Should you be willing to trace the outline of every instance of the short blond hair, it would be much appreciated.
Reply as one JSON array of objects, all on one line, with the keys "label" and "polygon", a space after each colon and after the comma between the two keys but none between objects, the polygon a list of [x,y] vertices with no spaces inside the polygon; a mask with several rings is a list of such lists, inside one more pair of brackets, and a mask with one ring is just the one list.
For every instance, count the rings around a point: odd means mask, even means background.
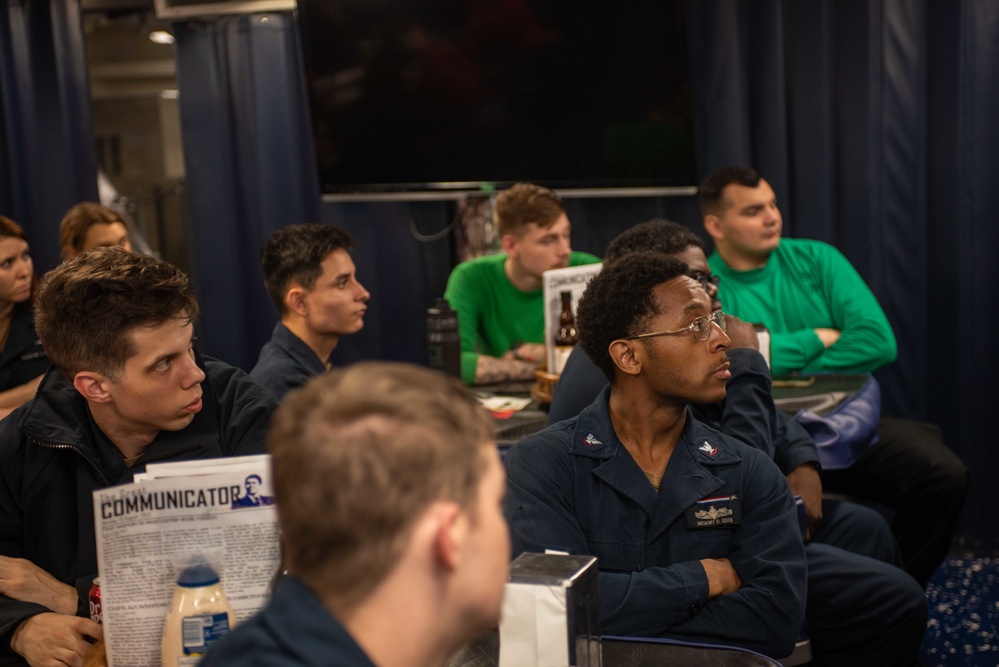
[{"label": "short blond hair", "polygon": [[275,496],[282,532],[282,545],[287,568],[321,596],[343,610],[362,602],[389,573],[402,555],[414,523],[434,500],[452,500],[464,508],[474,508],[478,488],[487,466],[483,447],[494,447],[494,425],[490,416],[460,382],[436,371],[406,364],[369,362],[356,364],[318,377],[288,395],[275,414],[267,440],[273,463]]},{"label": "short blond hair", "polygon": [[542,228],[550,228],[565,212],[565,207],[560,196],[552,190],[541,186],[529,183],[517,183],[498,194],[495,200],[493,216],[500,236],[511,235],[517,236],[525,225],[533,223]]}]

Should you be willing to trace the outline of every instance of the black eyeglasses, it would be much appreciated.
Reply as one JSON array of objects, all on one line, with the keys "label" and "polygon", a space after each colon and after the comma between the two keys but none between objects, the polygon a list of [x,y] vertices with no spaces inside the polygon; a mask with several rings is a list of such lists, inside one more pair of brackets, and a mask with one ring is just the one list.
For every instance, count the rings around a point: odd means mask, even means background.
[{"label": "black eyeglasses", "polygon": [[716,323],[723,332],[724,330],[724,314],[720,309],[707,316],[701,316],[694,319],[691,323],[684,327],[677,329],[645,333],[628,337],[628,339],[639,339],[678,334],[689,332],[693,334],[696,340],[701,341],[708,339],[710,336],[712,323]]},{"label": "black eyeglasses", "polygon": [[698,281],[706,290],[709,284],[719,287],[720,277],[716,275],[706,273],[699,271],[693,271],[688,276]]}]

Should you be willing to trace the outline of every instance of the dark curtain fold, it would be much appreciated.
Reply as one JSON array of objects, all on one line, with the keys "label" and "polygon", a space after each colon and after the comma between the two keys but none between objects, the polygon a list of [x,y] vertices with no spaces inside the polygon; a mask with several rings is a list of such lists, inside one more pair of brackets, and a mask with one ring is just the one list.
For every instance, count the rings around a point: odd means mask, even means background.
[{"label": "dark curtain fold", "polygon": [[755,2],[714,1],[690,3],[694,97],[700,123],[698,153],[701,176],[727,163],[755,166],[774,187],[784,214],[786,235],[824,240],[839,247],[860,271],[882,303],[899,339],[900,357],[906,360],[878,373],[888,390],[888,403],[897,413],[914,414],[923,409],[917,392],[924,379],[925,274],[919,257],[924,253],[925,209],[919,199],[925,172],[925,89],[922,3],[909,0],[810,0]]},{"label": "dark curtain fold", "polygon": [[[999,8],[988,0],[792,0],[769,2],[702,0],[688,4],[700,176],[728,163],[755,166],[774,187],[783,209],[786,235],[824,240],[839,247],[864,277],[884,307],[899,342],[899,361],[877,372],[885,391],[886,410],[940,423],[948,441],[973,471],[999,469],[999,459],[986,415],[999,385],[991,333],[999,304],[995,250],[999,245],[999,232],[991,219],[999,204],[999,140],[993,128],[999,110]],[[999,533],[999,519],[983,512],[987,479],[974,483],[965,522],[971,530]]]},{"label": "dark curtain fold", "polygon": [[206,22],[175,23],[176,47],[188,201],[196,280],[202,312],[199,334],[203,351],[249,370],[278,315],[267,299],[257,259],[262,245],[271,232],[289,224],[320,221],[319,187],[313,160],[300,48],[294,14],[282,13],[225,17]]},{"label": "dark curtain fold", "polygon": [[59,258],[58,225],[66,210],[80,201],[97,199],[97,173],[84,45],[79,6],[77,0],[6,0],[0,7],[0,188],[0,213],[18,221],[28,233],[37,270],[41,271],[55,265]]},{"label": "dark curtain fold", "polygon": [[990,535],[999,534],[999,519],[990,511],[992,475],[999,469],[999,455],[991,412],[999,392],[999,358],[995,351],[995,332],[999,324],[999,263],[996,259],[999,231],[994,219],[999,208],[999,137],[994,127],[999,114],[999,4],[985,0],[966,0],[960,3],[932,0],[928,2],[929,127],[927,187],[928,217],[931,222],[927,243],[929,298],[927,306],[930,381],[924,389],[934,420],[942,424],[948,433],[960,432],[960,453],[972,472],[973,482],[966,507],[979,516],[973,527]]}]

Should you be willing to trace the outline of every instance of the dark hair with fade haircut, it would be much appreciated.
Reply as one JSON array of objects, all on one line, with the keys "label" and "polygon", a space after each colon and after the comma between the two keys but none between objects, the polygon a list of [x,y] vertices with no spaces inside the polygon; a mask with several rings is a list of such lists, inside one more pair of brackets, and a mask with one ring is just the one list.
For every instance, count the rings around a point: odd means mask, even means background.
[{"label": "dark hair with fade haircut", "polygon": [[185,273],[168,261],[118,248],[96,248],[64,262],[46,274],[42,280],[35,303],[34,316],[37,331],[51,362],[70,379],[83,370],[98,372],[117,382],[126,362],[136,352],[129,331],[140,326],[154,326],[175,318],[192,322],[197,319],[198,305]]},{"label": "dark hair with fade haircut", "polygon": [[327,224],[304,223],[286,226],[270,236],[261,250],[260,259],[266,289],[280,316],[288,315],[285,297],[290,286],[295,283],[307,290],[312,290],[322,271],[322,263],[330,254],[339,249],[350,251],[353,246],[353,237],[346,230]]},{"label": "dark hair with fade haircut", "polygon": [[517,183],[497,194],[495,200],[493,214],[499,236],[516,235],[527,224],[533,223],[542,228],[547,228],[553,225],[566,210],[561,197],[551,189],[531,183]]},{"label": "dark hair with fade haircut", "polygon": [[454,501],[475,523],[479,487],[488,465],[487,456],[496,456],[494,421],[462,383],[439,372],[409,364],[385,362],[362,362],[316,377],[287,396],[274,415],[266,441],[272,460],[275,500],[282,530],[282,547],[288,568],[342,613],[363,601],[399,562],[417,520],[434,501]]},{"label": "dark hair with fade haircut", "polygon": [[728,166],[714,171],[704,180],[699,190],[699,199],[702,216],[713,214],[717,215],[721,212],[723,195],[724,190],[728,185],[735,184],[751,188],[755,188],[760,184],[761,176],[757,171],[751,168],[739,166]]},{"label": "dark hair with fade haircut", "polygon": [[604,264],[603,268],[588,284],[579,302],[576,317],[580,338],[580,343],[587,354],[605,375],[610,383],[614,384],[616,367],[608,352],[611,342],[639,334],[646,324],[660,312],[653,293],[655,287],[676,278],[687,274],[688,265],[674,257],[652,252],[628,254],[625,260]]},{"label": "dark hair with fade haircut", "polygon": [[638,252],[653,252],[668,255],[674,255],[693,245],[703,249],[703,241],[690,229],[678,223],[661,219],[652,219],[629,228],[613,239],[607,247],[604,259],[606,263],[614,262],[626,255]]}]

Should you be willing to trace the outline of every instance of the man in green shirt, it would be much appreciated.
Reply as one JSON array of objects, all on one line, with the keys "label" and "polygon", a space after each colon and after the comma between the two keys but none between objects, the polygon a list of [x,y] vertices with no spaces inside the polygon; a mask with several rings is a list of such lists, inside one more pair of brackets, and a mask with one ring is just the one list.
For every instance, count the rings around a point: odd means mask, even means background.
[{"label": "man in green shirt", "polygon": [[[809,373],[844,373],[871,372],[896,359],[897,347],[893,331],[877,300],[849,261],[836,248],[817,241],[781,238],[782,220],[773,189],[756,171],[742,167],[728,167],[712,173],[701,187],[700,200],[704,226],[716,245],[708,265],[720,279],[719,297],[729,311],[744,320],[763,323],[771,330],[771,364],[774,375],[797,371]],[[901,549],[906,570],[924,586],[948,551],[968,486],[968,470],[946,446],[934,425],[883,416],[878,431],[879,442],[869,447],[849,469],[824,472],[825,488],[886,505],[895,512],[892,528]]]},{"label": "man in green shirt", "polygon": [[533,379],[533,370],[545,359],[542,273],[547,270],[600,262],[596,256],[570,250],[570,223],[559,195],[552,190],[530,183],[517,183],[495,197],[494,216],[504,253],[476,258],[459,264],[452,272],[445,291],[445,298],[457,313],[462,353],[462,379],[467,384],[482,384],[506,381]]}]

